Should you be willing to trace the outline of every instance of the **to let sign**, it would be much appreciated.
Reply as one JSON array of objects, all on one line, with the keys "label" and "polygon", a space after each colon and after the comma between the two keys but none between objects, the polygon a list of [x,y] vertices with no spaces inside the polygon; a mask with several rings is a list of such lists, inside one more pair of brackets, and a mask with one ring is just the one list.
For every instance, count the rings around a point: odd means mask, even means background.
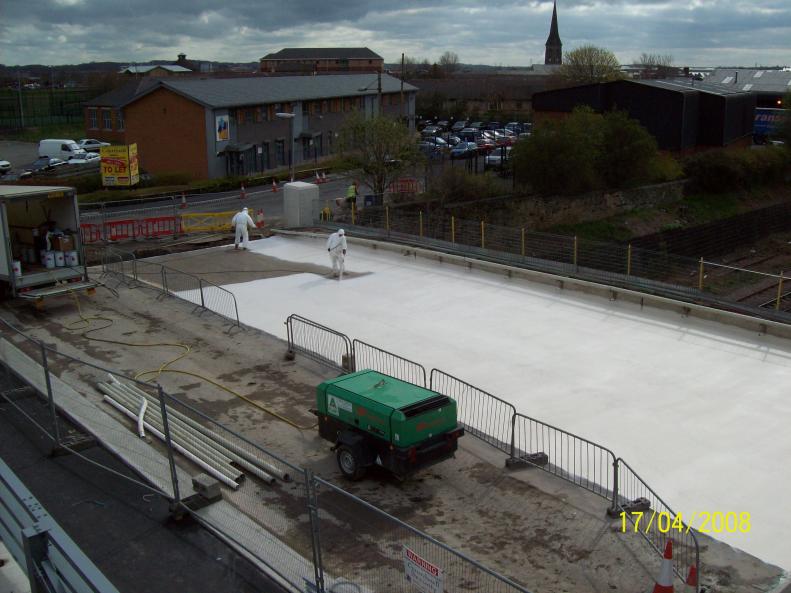
[{"label": "to let sign", "polygon": [[443,593],[444,589],[443,582],[443,570],[421,557],[404,545],[403,550],[403,558],[405,570],[405,577],[416,589],[422,593]]}]

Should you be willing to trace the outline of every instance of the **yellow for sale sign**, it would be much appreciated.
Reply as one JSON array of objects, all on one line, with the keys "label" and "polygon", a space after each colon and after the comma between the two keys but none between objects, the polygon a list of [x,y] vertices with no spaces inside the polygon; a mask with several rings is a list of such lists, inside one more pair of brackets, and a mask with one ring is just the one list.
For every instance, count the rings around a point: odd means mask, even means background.
[{"label": "yellow for sale sign", "polygon": [[132,144],[128,146],[108,146],[100,148],[102,182],[104,186],[131,186],[139,183],[139,164],[136,144]]}]

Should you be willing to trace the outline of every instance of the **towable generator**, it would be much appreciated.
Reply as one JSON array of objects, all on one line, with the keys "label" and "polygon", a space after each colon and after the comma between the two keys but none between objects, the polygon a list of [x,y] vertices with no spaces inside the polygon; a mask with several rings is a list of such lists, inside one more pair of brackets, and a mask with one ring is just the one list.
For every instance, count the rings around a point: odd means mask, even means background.
[{"label": "towable generator", "polygon": [[458,423],[456,402],[449,397],[371,370],[364,370],[321,383],[317,389],[317,415],[319,419],[319,435],[334,444],[339,469],[349,479],[360,480],[371,465],[380,465],[402,480],[415,471],[454,456],[458,446],[458,440],[464,433],[463,427]]}]

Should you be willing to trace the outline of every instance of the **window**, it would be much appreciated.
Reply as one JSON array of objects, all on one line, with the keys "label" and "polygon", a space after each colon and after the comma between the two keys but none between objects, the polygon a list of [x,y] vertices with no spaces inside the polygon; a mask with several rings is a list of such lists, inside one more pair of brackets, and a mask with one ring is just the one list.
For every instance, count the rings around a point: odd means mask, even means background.
[{"label": "window", "polygon": [[112,123],[111,110],[107,109],[103,109],[102,111],[103,129],[108,130],[112,130]]},{"label": "window", "polygon": [[120,130],[124,130],[125,128],[125,119],[124,121],[123,111],[119,109],[119,110],[116,111],[116,115],[117,129]]},{"label": "window", "polygon": [[316,102],[315,105],[315,113],[318,115],[322,115],[322,114],[327,112],[327,101],[322,101],[320,102]]},{"label": "window", "polygon": [[327,135],[327,148],[329,153],[332,153],[333,143],[333,133],[331,130],[326,133]]},{"label": "window", "polygon": [[285,141],[281,139],[275,141],[275,166],[282,166],[286,165],[285,154]]},{"label": "window", "polygon": [[306,116],[310,114],[310,105],[307,101],[303,101],[302,104],[302,116]]},{"label": "window", "polygon": [[88,116],[89,126],[88,124],[89,129],[98,129],[98,122],[97,109],[93,108],[94,109],[88,109]]},{"label": "window", "polygon": [[303,160],[308,160],[312,158],[312,150],[311,139],[307,138],[302,138],[302,156]]},{"label": "window", "polygon": [[254,110],[252,109],[245,109],[244,111],[243,109],[245,123],[253,123],[254,119]]},{"label": "window", "polygon": [[270,159],[270,146],[269,142],[262,142],[262,152],[261,157],[262,169],[265,170],[271,168]]},{"label": "window", "polygon": [[274,113],[279,113],[283,112],[283,105],[280,103],[278,103],[273,105],[273,109]]}]

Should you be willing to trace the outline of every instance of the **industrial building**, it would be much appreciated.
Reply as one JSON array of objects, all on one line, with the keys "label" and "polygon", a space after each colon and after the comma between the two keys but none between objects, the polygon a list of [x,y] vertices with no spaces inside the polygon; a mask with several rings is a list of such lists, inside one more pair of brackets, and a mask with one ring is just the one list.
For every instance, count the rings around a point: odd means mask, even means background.
[{"label": "industrial building", "polygon": [[616,110],[626,111],[630,117],[640,122],[656,139],[660,149],[677,152],[693,151],[702,148],[750,145],[756,104],[756,93],[692,81],[621,80],[610,82],[584,85],[533,94],[533,108],[536,121],[568,114],[579,106],[588,106],[600,113]]}]

